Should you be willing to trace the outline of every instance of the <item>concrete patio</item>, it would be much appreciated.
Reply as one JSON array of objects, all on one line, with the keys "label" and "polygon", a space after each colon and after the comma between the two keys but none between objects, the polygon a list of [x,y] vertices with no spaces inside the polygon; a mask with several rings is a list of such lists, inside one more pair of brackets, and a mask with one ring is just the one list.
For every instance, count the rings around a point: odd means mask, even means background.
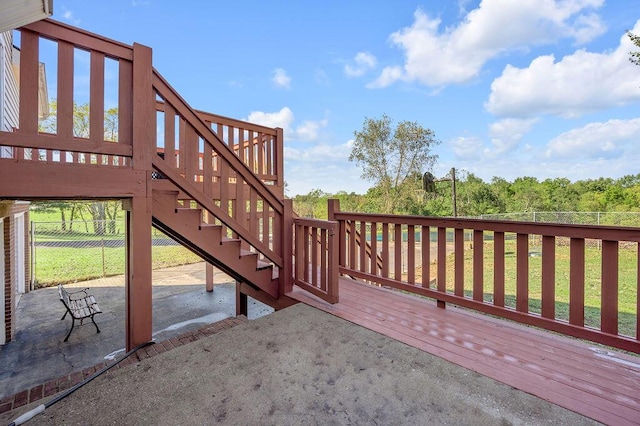
[{"label": "concrete patio", "polygon": [[[68,315],[64,322],[60,320],[65,310],[59,299],[57,288],[43,288],[22,295],[17,310],[17,332],[14,341],[0,347],[0,399],[48,381],[122,356],[125,348],[125,307],[124,276],[116,276],[66,285],[69,290],[88,287],[97,300],[103,313],[96,316],[96,322],[102,332],[98,333],[90,320],[82,326],[76,325],[67,342],[62,342],[72,323]],[[205,292],[205,263],[198,263],[154,271],[153,284],[153,338],[159,342],[235,315],[235,283],[222,273],[216,272],[214,293]],[[249,318],[256,318],[273,312],[272,308],[250,298],[249,307]]]}]

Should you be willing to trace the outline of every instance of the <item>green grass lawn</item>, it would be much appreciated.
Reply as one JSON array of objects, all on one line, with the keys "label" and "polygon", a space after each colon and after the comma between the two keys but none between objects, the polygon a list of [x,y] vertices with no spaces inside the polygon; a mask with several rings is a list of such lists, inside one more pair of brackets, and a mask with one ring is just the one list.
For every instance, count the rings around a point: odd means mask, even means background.
[{"label": "green grass lawn", "polygon": [[[637,247],[619,249],[619,281],[618,285],[619,333],[629,336],[634,336],[636,331],[637,281]],[[596,247],[586,247],[585,255],[585,326],[600,328],[601,262],[601,251]],[[569,311],[569,246],[557,244],[556,249],[556,318],[568,321]],[[516,291],[516,241],[505,241],[505,305],[515,309]],[[529,257],[529,310],[533,313],[541,313],[541,292],[542,258],[539,256]],[[493,299],[493,242],[485,242],[483,255],[484,259],[484,300],[491,303]],[[473,250],[466,249],[464,259],[465,294],[470,297],[472,293],[473,283]],[[454,292],[454,256],[450,254],[447,258],[447,291]],[[432,277],[436,277],[438,267],[433,263],[430,273]],[[530,247],[530,251],[535,251],[535,247]]]},{"label": "green grass lawn", "polygon": [[[97,278],[125,274],[125,247],[111,248],[104,248],[104,257],[102,247],[88,248],[67,248],[39,247],[36,251],[35,267],[36,287],[46,287],[64,283],[83,281]],[[193,263],[202,262],[201,258],[181,246],[154,246],[152,250],[152,260],[154,269]]]}]

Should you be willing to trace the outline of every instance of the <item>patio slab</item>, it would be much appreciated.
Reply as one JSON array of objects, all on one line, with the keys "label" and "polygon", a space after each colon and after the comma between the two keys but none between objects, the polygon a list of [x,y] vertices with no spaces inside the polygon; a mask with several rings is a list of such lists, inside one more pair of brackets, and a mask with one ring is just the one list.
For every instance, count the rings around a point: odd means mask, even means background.
[{"label": "patio slab", "polygon": [[[21,296],[17,311],[17,331],[14,341],[0,347],[0,399],[60,377],[123,356],[125,345],[125,305],[124,276],[117,276],[67,285],[69,289],[89,287],[96,298],[103,313],[95,317],[101,331],[98,335],[90,320],[81,326],[76,325],[67,342],[62,342],[71,325],[70,317],[60,320],[65,310],[58,297],[57,288],[39,289]],[[154,271],[153,282],[153,331],[155,340],[164,340],[235,315],[235,283],[222,273],[216,273],[214,293],[205,292],[205,263],[200,263]],[[256,318],[273,312],[273,308],[249,298],[249,318]]]},{"label": "patio slab", "polygon": [[[250,425],[311,424],[385,424],[526,425],[563,424],[580,425],[596,423],[575,413],[372,331],[303,304],[299,304],[278,312],[234,327],[102,375],[33,419],[30,424],[97,424],[246,424]],[[32,404],[0,416],[0,421],[12,419],[36,405]]]}]

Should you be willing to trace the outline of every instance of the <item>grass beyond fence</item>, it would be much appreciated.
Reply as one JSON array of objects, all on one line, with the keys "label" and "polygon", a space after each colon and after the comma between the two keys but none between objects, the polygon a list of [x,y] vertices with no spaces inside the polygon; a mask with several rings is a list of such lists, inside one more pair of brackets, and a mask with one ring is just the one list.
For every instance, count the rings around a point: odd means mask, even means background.
[{"label": "grass beyond fence", "polygon": [[[83,281],[98,278],[124,274],[126,261],[124,235],[120,231],[122,224],[117,223],[116,233],[94,233],[94,223],[75,222],[71,232],[68,226],[63,230],[60,222],[32,222],[32,255],[33,265],[32,276],[36,288],[52,286],[57,284]],[[203,260],[159,231],[154,229],[152,235],[152,268],[157,269],[200,262]]]},{"label": "grass beyond fence", "polygon": [[[635,244],[627,248],[621,248],[619,255],[618,281],[619,331],[622,335],[635,336],[636,328],[637,291],[636,287],[637,267],[637,248]],[[599,249],[586,247],[585,252],[585,313],[585,326],[600,328],[601,296],[601,253]],[[557,244],[556,249],[555,293],[556,318],[568,321],[569,315],[569,247]],[[507,240],[505,244],[505,306],[515,309],[516,303],[516,242]],[[533,313],[541,314],[542,260],[535,252],[530,252],[535,255],[529,257],[529,310]],[[484,301],[493,302],[493,259],[494,253],[492,241],[485,241],[483,254],[484,260]],[[473,281],[473,250],[466,248],[464,259],[464,289],[467,296],[472,295]],[[447,291],[454,292],[454,254],[447,255],[447,270],[446,281]],[[430,276],[434,279],[437,275],[437,263],[430,265]],[[417,271],[417,280],[421,279],[421,271]]]}]

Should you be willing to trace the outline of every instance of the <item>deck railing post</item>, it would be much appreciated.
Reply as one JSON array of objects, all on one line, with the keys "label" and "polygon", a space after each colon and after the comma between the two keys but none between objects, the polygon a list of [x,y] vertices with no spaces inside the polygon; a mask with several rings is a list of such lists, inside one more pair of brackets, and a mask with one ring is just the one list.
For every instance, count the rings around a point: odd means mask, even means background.
[{"label": "deck railing post", "polygon": [[135,43],[133,49],[133,112],[132,168],[145,172],[146,186],[146,195],[131,198],[127,205],[127,225],[126,322],[126,344],[127,350],[152,339],[152,304],[151,249],[152,205],[151,189],[152,156],[155,143],[155,105],[152,84],[152,49]]},{"label": "deck railing post", "polygon": [[284,146],[283,129],[278,127],[279,128],[275,128],[276,132],[275,162],[276,179],[277,179],[276,186],[282,191],[284,191]]},{"label": "deck railing post", "polygon": [[[344,221],[337,221],[335,217],[336,213],[340,213],[340,201],[337,199],[328,199],[328,221],[335,221],[339,222],[338,228],[336,230],[338,237],[337,245],[338,261],[338,268],[341,266],[345,266],[346,252],[346,230]],[[334,246],[330,246],[330,250],[334,250]]]},{"label": "deck railing post", "polygon": [[327,264],[328,272],[327,276],[328,282],[327,287],[327,291],[329,298],[329,302],[334,304],[339,302],[339,266],[338,262],[339,248],[339,224],[334,222],[330,226],[328,233],[328,253],[326,253],[328,260]]},{"label": "deck railing post", "polygon": [[[283,266],[279,276],[279,280],[280,294],[282,295],[292,291],[293,287],[293,279],[292,275],[293,269],[293,247],[294,243],[293,228],[293,206],[291,198],[283,200],[284,205],[282,219],[282,226],[281,230],[282,234],[282,252]],[[296,232],[296,238],[298,237]]]}]

